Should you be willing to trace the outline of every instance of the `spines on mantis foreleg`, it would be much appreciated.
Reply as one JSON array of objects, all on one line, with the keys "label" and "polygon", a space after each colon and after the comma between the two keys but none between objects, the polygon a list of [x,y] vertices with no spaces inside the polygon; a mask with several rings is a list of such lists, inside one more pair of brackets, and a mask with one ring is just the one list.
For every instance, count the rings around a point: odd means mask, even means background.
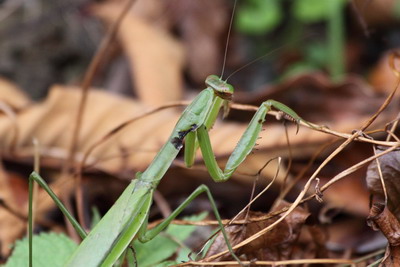
[{"label": "spines on mantis foreleg", "polygon": [[270,108],[272,107],[276,109],[280,112],[281,112],[281,119],[282,117],[293,122],[297,124],[297,133],[299,129],[299,125],[300,121],[304,122],[312,128],[316,128],[316,127],[298,115],[295,111],[284,104],[280,102],[273,100],[268,100],[262,103],[265,105]]},{"label": "spines on mantis foreleg", "polygon": [[253,117],[247,128],[239,141],[236,146],[234,150],[229,158],[224,171],[219,168],[214,156],[208,134],[207,130],[204,126],[198,128],[197,135],[204,160],[207,168],[214,181],[218,182],[222,182],[227,180],[233,173],[240,164],[244,161],[247,156],[252,150],[255,145],[258,135],[261,130],[264,119],[268,109],[266,106],[261,106]]},{"label": "spines on mantis foreleg", "polygon": [[254,115],[232,153],[228,160],[224,172],[219,168],[214,156],[208,134],[207,130],[203,125],[197,129],[197,136],[206,166],[210,174],[215,181],[218,182],[226,181],[251,152],[256,144],[256,141],[260,132],[267,113],[273,108],[284,113],[289,119],[289,117],[298,124],[301,120],[302,121],[308,124],[308,122],[304,120],[295,112],[290,108],[283,104],[274,100],[267,100],[262,104]]}]

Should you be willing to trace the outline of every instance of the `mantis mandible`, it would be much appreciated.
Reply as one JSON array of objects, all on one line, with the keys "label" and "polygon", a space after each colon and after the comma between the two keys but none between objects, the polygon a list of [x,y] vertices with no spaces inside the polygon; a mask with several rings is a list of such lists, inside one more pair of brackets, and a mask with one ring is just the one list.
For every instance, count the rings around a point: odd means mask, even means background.
[{"label": "mantis mandible", "polygon": [[283,113],[297,123],[301,121],[306,122],[290,108],[279,102],[272,100],[268,100],[262,103],[243,134],[228,160],[224,170],[220,170],[213,153],[208,132],[215,121],[220,109],[231,101],[234,91],[233,86],[222,80],[217,75],[209,75],[205,82],[207,86],[191,103],[183,112],[169,138],[144,173],[137,172],[136,177],[124,191],[117,201],[87,236],[85,232],[73,218],[39,175],[34,172],[30,175],[30,186],[34,179],[48,192],[82,237],[83,241],[72,256],[66,266],[110,266],[115,263],[135,237],[142,242],[147,242],[153,238],[169,225],[172,220],[195,198],[200,194],[205,192],[210,200],[213,210],[218,221],[228,247],[233,257],[239,262],[238,258],[234,253],[227,237],[217,209],[210,191],[204,184],[200,186],[168,217],[161,223],[151,230],[147,231],[148,216],[154,191],[183,146],[185,140],[185,154],[184,159],[187,166],[191,166],[194,161],[195,151],[200,147],[206,167],[214,181],[221,182],[228,180],[235,170],[245,159],[254,147],[267,113],[273,108]]}]

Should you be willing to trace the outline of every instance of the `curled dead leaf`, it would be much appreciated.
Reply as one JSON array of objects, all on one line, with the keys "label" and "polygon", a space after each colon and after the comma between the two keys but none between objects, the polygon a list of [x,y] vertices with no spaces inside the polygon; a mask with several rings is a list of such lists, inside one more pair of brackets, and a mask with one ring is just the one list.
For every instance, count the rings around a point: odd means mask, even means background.
[{"label": "curled dead leaf", "polygon": [[[370,214],[367,219],[368,225],[376,231],[380,230],[388,240],[388,245],[384,256],[380,266],[400,266],[400,224],[399,220],[400,216],[400,197],[400,180],[399,182],[400,151],[396,150],[379,158],[378,161],[374,161],[369,165],[366,178],[369,190],[370,190],[373,197],[372,202],[372,206],[370,210]],[[385,205],[385,193],[383,189],[384,188],[386,189],[387,195],[387,205]],[[382,174],[382,178],[385,187],[382,184],[380,176],[380,170]]]},{"label": "curled dead leaf", "polygon": [[[246,255],[247,260],[282,260],[289,259],[294,243],[297,241],[302,227],[310,214],[299,206],[291,213],[285,219],[269,232],[237,250],[237,255]],[[257,222],[252,222],[245,225],[233,225],[226,227],[227,234],[232,246],[233,246],[250,237],[256,234],[261,230],[267,227],[279,219],[279,217]],[[206,255],[211,256],[227,249],[227,246],[221,233],[219,233]],[[249,219],[259,217],[266,214],[259,212],[249,212]],[[277,211],[288,204],[283,203],[275,208]],[[241,214],[237,219],[245,219],[245,214]],[[220,258],[219,260],[224,260],[224,258]]]},{"label": "curled dead leaf", "polygon": [[380,266],[390,267],[399,266],[400,264],[400,222],[387,207],[382,204],[376,203],[371,207],[369,218],[367,220],[368,224],[375,230],[380,230],[384,234],[388,241],[388,245]]},{"label": "curled dead leaf", "polygon": [[[393,214],[396,218],[400,218],[400,150],[396,150],[378,158],[379,165],[382,172],[383,179],[387,193],[387,207]],[[367,172],[366,179],[367,185],[373,197],[373,203],[384,203],[385,199],[384,193],[379,173],[377,161],[373,161],[369,166]],[[383,151],[383,149],[378,147],[376,151]]]}]

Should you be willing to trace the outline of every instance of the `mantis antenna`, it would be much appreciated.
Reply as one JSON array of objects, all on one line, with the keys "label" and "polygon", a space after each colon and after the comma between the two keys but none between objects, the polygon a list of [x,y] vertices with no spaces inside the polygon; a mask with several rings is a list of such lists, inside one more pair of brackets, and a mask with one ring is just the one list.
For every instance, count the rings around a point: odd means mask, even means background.
[{"label": "mantis antenna", "polygon": [[226,62],[227,56],[227,54],[229,43],[231,32],[233,21],[234,16],[237,3],[237,0],[235,0],[231,16],[230,21],[226,43],[225,47],[223,63],[222,70],[220,77],[222,79],[225,69]]},{"label": "mantis antenna", "polygon": [[235,74],[251,65],[256,62],[278,51],[286,47],[285,46],[285,45],[272,50],[264,55],[257,58],[247,63],[234,71],[226,78],[225,82],[227,82],[229,78],[233,76]]},{"label": "mantis antenna", "polygon": [[[234,71],[226,78],[225,82],[227,82],[229,78],[233,76],[235,74],[251,65],[256,62],[266,57],[283,49],[289,46],[289,44],[285,44],[281,46],[276,48],[265,54],[247,63]],[[298,41],[310,38],[311,37],[315,35],[312,33],[296,40],[297,41]]]}]

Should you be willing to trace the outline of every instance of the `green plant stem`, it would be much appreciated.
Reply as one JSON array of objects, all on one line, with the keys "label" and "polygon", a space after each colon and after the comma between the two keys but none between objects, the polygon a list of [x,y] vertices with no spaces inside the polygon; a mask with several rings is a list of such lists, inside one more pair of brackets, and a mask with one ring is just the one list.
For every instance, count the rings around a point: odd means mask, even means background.
[{"label": "green plant stem", "polygon": [[329,53],[328,68],[333,82],[339,82],[343,79],[344,69],[344,33],[343,10],[343,1],[332,0],[327,2],[331,3],[330,4],[330,16],[328,24],[328,45]]},{"label": "green plant stem", "polygon": [[28,225],[29,247],[29,267],[32,267],[33,262],[32,264],[33,244],[33,220],[32,216],[33,206],[33,179],[29,179],[29,199],[28,214],[31,216],[28,216]]}]

